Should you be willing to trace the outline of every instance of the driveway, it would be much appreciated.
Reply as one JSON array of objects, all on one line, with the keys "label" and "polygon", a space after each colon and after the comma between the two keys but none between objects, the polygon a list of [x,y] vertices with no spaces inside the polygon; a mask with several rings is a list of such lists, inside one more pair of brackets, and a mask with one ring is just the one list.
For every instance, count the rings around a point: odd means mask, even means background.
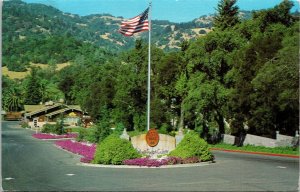
[{"label": "driveway", "polygon": [[2,181],[3,189],[7,191],[15,190],[26,191],[297,191],[299,179],[299,159],[263,156],[259,155],[233,153],[214,151],[216,158],[216,163],[198,167],[172,168],[144,168],[130,169],[87,167],[78,165],[80,157],[66,152],[53,146],[54,141],[42,141],[31,137],[32,131],[20,128],[19,129],[18,122],[2,122]]}]

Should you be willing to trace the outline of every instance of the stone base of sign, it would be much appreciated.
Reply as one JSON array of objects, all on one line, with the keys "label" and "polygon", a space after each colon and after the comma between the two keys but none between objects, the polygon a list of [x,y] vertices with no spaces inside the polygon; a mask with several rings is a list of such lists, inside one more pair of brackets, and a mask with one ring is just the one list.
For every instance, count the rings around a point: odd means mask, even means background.
[{"label": "stone base of sign", "polygon": [[175,137],[176,142],[176,146],[180,143],[184,136],[183,131],[183,130],[184,129],[180,128],[177,135]]},{"label": "stone base of sign", "polygon": [[184,137],[184,135],[176,135],[175,138],[176,142],[176,146],[179,144]]},{"label": "stone base of sign", "polygon": [[128,140],[130,139],[129,135],[127,133],[126,128],[124,128],[122,135],[121,134],[120,138]]},{"label": "stone base of sign", "polygon": [[131,137],[131,142],[134,148],[135,148],[139,151],[148,153],[147,152],[155,154],[155,153],[164,154],[168,153],[173,150],[175,149],[176,143],[175,138],[171,136],[163,134],[159,134],[159,141],[157,145],[153,147],[151,147],[147,144],[146,139],[146,134],[142,134],[137,136]]}]

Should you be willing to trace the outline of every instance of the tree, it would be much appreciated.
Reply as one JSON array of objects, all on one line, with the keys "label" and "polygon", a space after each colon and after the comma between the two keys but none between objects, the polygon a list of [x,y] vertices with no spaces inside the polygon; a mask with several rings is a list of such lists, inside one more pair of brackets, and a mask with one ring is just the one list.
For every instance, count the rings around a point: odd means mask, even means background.
[{"label": "tree", "polygon": [[140,40],[136,41],[135,49],[128,52],[121,56],[119,67],[117,72],[115,89],[116,91],[113,101],[115,108],[113,109],[114,119],[118,122],[122,122],[128,130],[138,129],[143,131],[146,127],[145,121],[144,127],[138,127],[134,123],[134,119],[139,126],[143,126],[138,119],[143,119],[146,115],[147,87],[147,46]]},{"label": "tree", "polygon": [[20,111],[18,110],[22,109],[23,100],[22,97],[23,96],[19,88],[17,87],[11,87],[3,91],[3,106],[4,110],[13,111]]},{"label": "tree", "polygon": [[280,4],[271,9],[259,11],[254,13],[253,18],[259,21],[257,24],[262,32],[270,25],[276,23],[280,23],[288,27],[292,25],[294,23],[295,19],[294,20],[290,12],[292,7],[294,5],[292,1],[288,0],[283,0]]},{"label": "tree", "polygon": [[234,26],[240,22],[238,16],[238,9],[240,9],[236,6],[233,6],[236,4],[237,0],[221,0],[218,4],[217,10],[218,12],[216,17],[215,17],[213,22],[215,27],[221,30],[225,30],[226,28],[230,28]]},{"label": "tree", "polygon": [[184,119],[185,115],[184,104],[184,99],[186,98],[187,94],[187,82],[189,78],[187,67],[187,63],[188,63],[186,55],[186,53],[190,45],[191,44],[187,41],[183,41],[181,44],[181,50],[180,55],[181,59],[180,60],[179,69],[180,73],[177,74],[177,76],[175,84],[176,97],[174,100],[173,106],[174,104],[175,106],[175,112],[176,110],[178,117],[179,115],[179,126],[178,128],[182,130],[185,126],[184,125]]},{"label": "tree", "polygon": [[180,69],[182,58],[180,53],[173,52],[162,56],[160,62],[156,62],[153,68],[152,85],[153,83],[152,94],[152,104],[151,117],[159,128],[164,124],[170,125],[170,119],[174,119],[178,117],[179,114],[177,113],[175,103],[177,96],[176,90],[174,89],[178,75],[181,72]]},{"label": "tree", "polygon": [[58,82],[58,88],[64,93],[64,97],[67,104],[73,104],[75,99],[72,93],[73,87],[75,84],[77,78],[81,69],[81,68],[77,66],[77,68],[71,65],[64,68],[60,71],[59,70],[58,77],[59,81]]},{"label": "tree", "polygon": [[299,89],[298,85],[299,79],[298,71],[299,71],[298,55],[299,45],[295,42],[299,42],[299,33],[297,29],[298,23],[286,31],[287,32],[282,41],[283,48],[278,51],[273,59],[265,63],[259,70],[252,82],[255,92],[253,97],[256,101],[254,110],[252,108],[254,116],[251,120],[254,127],[260,127],[255,130],[261,134],[266,134],[271,136],[275,136],[275,131],[279,130],[281,134],[293,135],[298,128],[299,111],[298,107]]},{"label": "tree", "polygon": [[[287,0],[272,9],[256,13],[252,20],[244,22],[238,30],[241,30],[241,34],[249,41],[232,57],[235,61],[232,71],[234,82],[234,87],[229,104],[231,110],[230,117],[234,126],[232,131],[238,134],[243,128],[245,122],[249,128],[248,133],[267,136],[268,137],[275,137],[275,131],[279,130],[283,133],[292,135],[295,129],[295,120],[298,116],[295,107],[294,99],[298,93],[295,84],[290,83],[297,79],[294,73],[291,72],[297,68],[295,64],[299,61],[296,58],[296,50],[297,45],[290,42],[296,41],[297,33],[293,25],[291,28],[291,21],[288,8],[290,4]],[[279,102],[278,98],[282,98],[283,93],[285,100]],[[286,108],[282,106],[290,106]]]},{"label": "tree", "polygon": [[33,67],[32,66],[30,76],[28,77],[25,90],[25,99],[24,103],[27,104],[31,104],[31,105],[40,103],[42,100],[42,92],[41,88],[40,79],[37,75],[37,68]]},{"label": "tree", "polygon": [[227,111],[227,103],[231,92],[232,82],[231,78],[228,77],[232,68],[232,57],[240,47],[244,41],[234,30],[227,29],[223,31],[217,30],[210,33],[206,36],[197,40],[196,42],[192,43],[187,52],[186,58],[188,61],[188,69],[189,79],[187,85],[187,96],[184,102],[184,107],[187,112],[186,118],[190,120],[190,126],[195,128],[195,124],[202,125],[202,129],[207,132],[209,124],[217,124],[219,131],[221,134],[225,133],[225,126],[224,121]]},{"label": "tree", "polygon": [[51,59],[48,61],[48,65],[50,74],[53,74],[51,75],[55,74],[55,72],[57,68],[57,60],[55,59]]},{"label": "tree", "polygon": [[58,86],[56,84],[49,81],[45,79],[42,79],[40,82],[40,87],[42,94],[42,102],[50,101],[58,101],[60,99],[64,99],[64,95],[62,91],[58,89]]}]

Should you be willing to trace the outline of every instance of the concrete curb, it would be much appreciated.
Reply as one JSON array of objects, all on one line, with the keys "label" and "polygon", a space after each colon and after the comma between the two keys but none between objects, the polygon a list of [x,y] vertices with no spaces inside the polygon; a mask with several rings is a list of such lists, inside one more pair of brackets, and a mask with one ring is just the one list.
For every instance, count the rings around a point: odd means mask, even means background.
[{"label": "concrete curb", "polygon": [[[75,138],[59,138],[57,139],[39,139],[37,140],[48,141],[52,141],[65,140],[71,140]],[[35,139],[37,139],[36,137]]]},{"label": "concrete curb", "polygon": [[299,155],[282,154],[271,153],[265,152],[254,152],[250,151],[236,150],[225,149],[219,148],[210,148],[210,150],[220,151],[229,152],[239,153],[252,154],[260,155],[273,156],[283,157],[294,158],[299,158]]},{"label": "concrete curb", "polygon": [[112,168],[131,169],[135,169],[139,168],[144,169],[150,169],[148,168],[157,169],[174,168],[182,168],[195,167],[206,166],[214,163],[216,162],[208,161],[210,162],[205,162],[189,164],[183,164],[169,165],[165,165],[158,167],[150,167],[142,166],[124,165],[113,165],[95,164],[81,163],[77,163],[77,165],[90,167],[105,168]]}]

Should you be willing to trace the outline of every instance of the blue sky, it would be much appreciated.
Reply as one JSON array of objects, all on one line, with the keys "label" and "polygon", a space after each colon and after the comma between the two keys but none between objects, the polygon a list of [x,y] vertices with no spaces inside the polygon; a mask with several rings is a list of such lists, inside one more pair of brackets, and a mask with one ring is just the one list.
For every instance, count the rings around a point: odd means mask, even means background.
[{"label": "blue sky", "polygon": [[[108,13],[117,16],[121,16],[125,18],[130,18],[135,16],[143,11],[147,6],[150,0],[23,0],[24,2],[31,3],[40,3],[50,5],[55,7],[64,12],[78,14],[82,16],[92,14],[104,13]],[[202,15],[210,14],[215,13],[215,9],[219,1],[220,0],[152,0],[153,8],[152,15],[152,19],[165,20],[176,22],[187,22],[192,20]],[[241,10],[252,10],[265,9],[273,7],[281,2],[281,0],[238,0],[237,4]],[[294,0],[294,6],[293,10],[299,9],[299,0]]]}]

